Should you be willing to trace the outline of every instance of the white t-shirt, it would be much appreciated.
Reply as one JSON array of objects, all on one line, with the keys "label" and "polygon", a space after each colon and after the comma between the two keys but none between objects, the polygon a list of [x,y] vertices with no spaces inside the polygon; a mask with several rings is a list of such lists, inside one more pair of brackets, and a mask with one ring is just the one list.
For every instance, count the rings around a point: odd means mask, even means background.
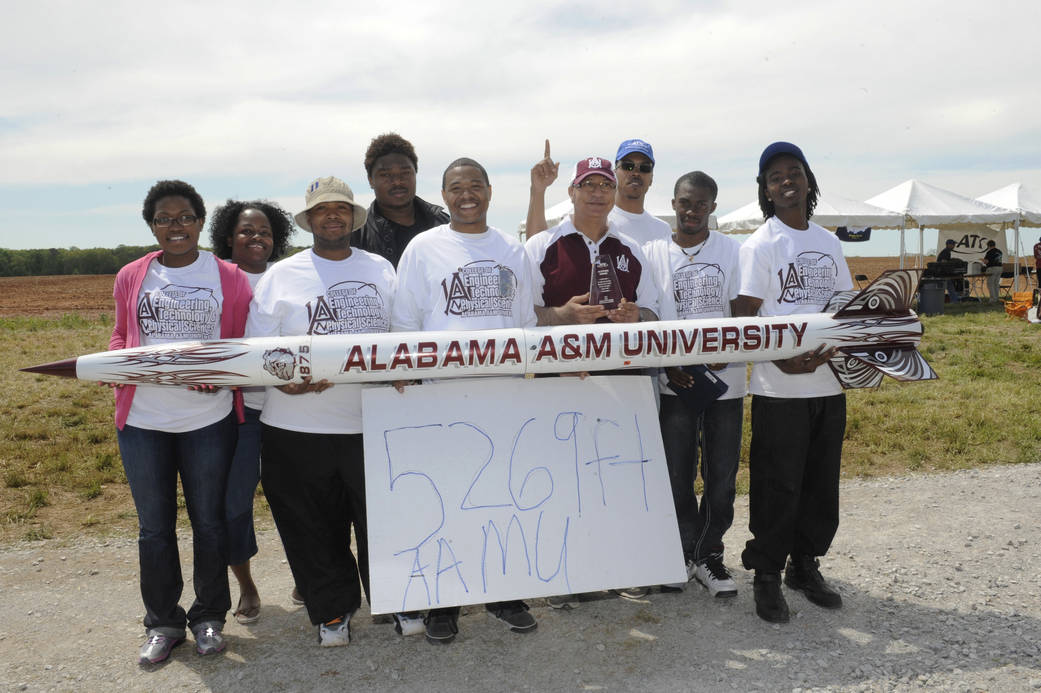
[{"label": "white t-shirt", "polygon": [[[740,255],[742,271],[741,294],[763,300],[758,315],[766,317],[823,312],[834,292],[853,289],[850,273],[842,252],[841,243],[832,233],[810,221],[808,230],[799,230],[790,227],[772,216],[741,246]],[[841,386],[826,363],[811,374],[785,374],[771,362],[760,362],[753,365],[750,390],[754,394],[776,397],[805,398],[834,395],[841,392]]]},{"label": "white t-shirt", "polygon": [[[216,258],[210,252],[200,250],[198,258],[189,266],[176,268],[166,267],[154,259],[150,263],[137,300],[136,318],[139,327],[141,347],[174,342],[219,339],[222,303],[223,299]],[[233,395],[230,389],[223,388],[214,393],[204,393],[181,387],[141,385],[137,387],[126,424],[139,428],[175,433],[191,431],[213,424],[225,417],[231,411]]]},{"label": "white t-shirt", "polygon": [[[251,306],[246,328],[246,337],[366,333],[389,331],[395,284],[395,275],[392,265],[380,256],[353,247],[350,257],[341,261],[326,260],[310,250],[302,251],[271,266],[258,283]],[[339,383],[321,393],[290,395],[269,386],[261,417],[263,423],[280,428],[309,433],[349,434],[362,432],[361,384]]]},{"label": "white t-shirt", "polygon": [[641,214],[630,213],[616,206],[609,213],[609,220],[615,224],[620,232],[636,240],[642,248],[654,240],[671,238],[672,230],[669,224],[656,217],[645,209]]},{"label": "white t-shirt", "polygon": [[[739,252],[740,243],[718,232],[710,232],[704,244],[684,250],[672,238],[653,241],[644,248],[662,290],[662,320],[680,320],[731,317],[730,302],[738,296],[740,285]],[[713,371],[727,384],[728,390],[720,399],[734,399],[746,395],[746,363],[730,363],[723,371]],[[663,394],[675,396],[675,392],[668,386],[668,378],[663,369],[661,376],[661,390]]]},{"label": "white t-shirt", "polygon": [[529,327],[536,325],[530,266],[522,244],[491,227],[479,235],[456,232],[447,224],[429,230],[413,239],[405,249],[398,265],[398,284],[392,317],[392,330],[399,331],[469,330]]},{"label": "white t-shirt", "polygon": [[[255,410],[262,410],[265,398],[266,387],[261,386],[242,387],[243,401],[245,406]],[[264,276],[264,272],[258,273],[253,273],[243,270],[250,284],[251,288],[255,291],[260,278]],[[270,263],[266,266],[270,268]]]}]

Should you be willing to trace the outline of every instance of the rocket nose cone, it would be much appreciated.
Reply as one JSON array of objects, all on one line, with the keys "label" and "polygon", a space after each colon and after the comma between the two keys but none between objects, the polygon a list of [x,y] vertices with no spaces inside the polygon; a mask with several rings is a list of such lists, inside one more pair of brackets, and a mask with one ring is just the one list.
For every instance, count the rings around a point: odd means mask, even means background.
[{"label": "rocket nose cone", "polygon": [[20,369],[22,372],[37,373],[66,377],[77,378],[76,367],[77,358],[64,360]]}]

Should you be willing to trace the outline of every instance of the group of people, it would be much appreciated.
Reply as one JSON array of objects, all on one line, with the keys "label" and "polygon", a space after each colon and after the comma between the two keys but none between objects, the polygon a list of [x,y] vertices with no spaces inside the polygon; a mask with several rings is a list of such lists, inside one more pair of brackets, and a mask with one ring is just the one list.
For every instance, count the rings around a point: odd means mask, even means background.
[{"label": "group of people", "polygon": [[[367,209],[355,201],[350,185],[335,177],[317,178],[307,187],[303,209],[293,217],[269,201],[226,202],[209,221],[213,253],[198,247],[207,212],[196,190],[183,181],[160,181],[147,193],[142,214],[161,248],[124,267],[116,278],[112,349],[184,340],[402,331],[458,330],[822,312],[835,292],[853,288],[838,239],[811,221],[819,187],[802,150],[789,142],[776,142],[763,150],[756,177],[765,224],[743,245],[708,228],[718,191],[714,179],[699,170],[684,174],[674,184],[675,232],[643,208],[656,163],[651,144],[635,138],[622,142],[613,158],[589,156],[577,162],[568,189],[574,211],[553,228],[546,228],[544,193],[560,171],[546,141],[545,156],[532,169],[526,244],[487,224],[493,189],[486,169],[471,157],[453,160],[442,172],[442,207],[415,196],[418,159],[411,143],[392,132],[372,139],[363,162],[375,199]],[[300,383],[243,391],[200,385],[189,388],[114,386],[119,447],[139,518],[140,578],[147,638],[139,653],[140,664],[161,663],[190,631],[201,656],[224,650],[223,625],[231,607],[228,566],[239,582],[241,596],[232,615],[243,624],[259,619],[260,597],[248,567],[256,549],[251,504],[260,479],[295,581],[292,599],[304,606],[322,647],[349,644],[351,618],[369,587],[360,385],[305,379]],[[842,600],[818,571],[837,529],[839,464],[845,425],[845,397],[826,364],[834,352],[823,347],[785,360],[755,364],[748,384],[745,364],[713,366],[708,377],[725,385],[725,393],[696,406],[686,396],[705,376],[685,367],[650,374],[660,395],[660,423],[687,573],[718,599],[736,596],[738,586],[723,562],[724,536],[732,523],[745,394],[751,391],[750,530],[741,563],[754,573],[755,613],[771,623],[790,619],[781,581],[824,608],[838,608]],[[393,615],[396,632],[448,644],[458,633],[458,607]],[[183,585],[175,533],[178,474],[192,528],[195,601],[187,612],[179,605]],[[515,633],[532,632],[538,623],[523,600],[486,604],[487,611]],[[617,301],[604,305],[590,299],[592,269],[609,266],[616,281]],[[311,247],[284,259],[294,222],[314,238]],[[577,596],[564,594],[546,601],[555,608],[576,607]],[[642,597],[648,587],[619,590],[623,596]],[[704,490],[699,503],[694,484],[700,469]],[[622,371],[609,374],[647,378],[647,371]]]}]

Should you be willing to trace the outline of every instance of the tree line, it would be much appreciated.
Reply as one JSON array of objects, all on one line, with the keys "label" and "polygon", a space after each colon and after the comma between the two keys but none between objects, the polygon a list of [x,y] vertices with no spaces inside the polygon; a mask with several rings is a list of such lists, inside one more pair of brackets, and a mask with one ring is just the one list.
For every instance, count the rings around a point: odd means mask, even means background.
[{"label": "tree line", "polygon": [[0,248],[0,276],[86,275],[115,274],[121,267],[151,251],[158,249],[159,245],[141,246],[120,245],[115,248],[88,248],[10,249]]}]

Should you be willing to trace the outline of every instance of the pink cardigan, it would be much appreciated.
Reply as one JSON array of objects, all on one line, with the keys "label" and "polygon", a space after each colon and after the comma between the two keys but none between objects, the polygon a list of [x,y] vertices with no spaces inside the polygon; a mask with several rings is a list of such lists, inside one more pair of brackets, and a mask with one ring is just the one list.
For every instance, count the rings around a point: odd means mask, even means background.
[{"label": "pink cardigan", "polygon": [[[137,301],[149,264],[163,251],[155,251],[124,266],[117,275],[114,286],[115,312],[115,323],[109,344],[109,350],[132,348],[140,345],[139,323],[136,318]],[[221,309],[220,338],[234,338],[243,336],[252,292],[247,276],[233,263],[217,259],[223,301]],[[132,385],[115,389],[115,420],[118,429],[122,430],[126,423],[136,388]],[[234,409],[240,423],[245,419],[241,391],[235,390],[234,395]]]}]

